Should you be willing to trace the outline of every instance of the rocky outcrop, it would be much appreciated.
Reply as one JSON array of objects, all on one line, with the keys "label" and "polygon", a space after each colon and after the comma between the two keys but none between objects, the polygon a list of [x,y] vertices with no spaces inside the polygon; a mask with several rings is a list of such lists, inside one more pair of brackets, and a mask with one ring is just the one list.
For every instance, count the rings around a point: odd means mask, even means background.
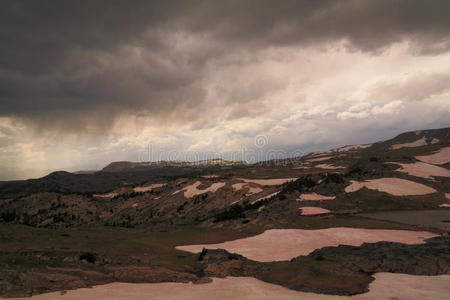
[{"label": "rocky outcrop", "polygon": [[[438,237],[430,239],[424,244],[410,245],[388,242],[366,243],[358,247],[343,245],[336,247],[327,247],[315,251],[308,256],[308,259],[323,260],[334,260],[346,266],[355,272],[362,272],[369,273],[384,272],[403,273],[415,275],[431,275],[450,274],[450,237]],[[301,262],[305,260],[305,257],[299,257],[292,260],[294,262]]]}]

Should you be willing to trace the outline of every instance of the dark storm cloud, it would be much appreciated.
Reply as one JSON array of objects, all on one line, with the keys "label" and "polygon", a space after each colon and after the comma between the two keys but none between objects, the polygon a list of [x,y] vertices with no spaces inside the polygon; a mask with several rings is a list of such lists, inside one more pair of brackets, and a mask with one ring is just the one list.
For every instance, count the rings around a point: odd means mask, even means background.
[{"label": "dark storm cloud", "polygon": [[194,31],[205,31],[212,32],[214,37],[225,42],[252,45],[263,47],[273,45],[312,44],[335,41],[341,39],[347,39],[350,46],[363,51],[376,51],[392,43],[406,39],[410,39],[417,43],[417,51],[446,51],[450,49],[450,19],[448,13],[450,6],[450,2],[444,0],[432,1],[410,0],[399,0],[337,1],[333,0],[311,1],[287,0],[283,1],[263,0],[249,0],[245,1],[233,0],[231,1],[204,1],[199,5],[190,7],[187,14],[180,16],[180,23]]},{"label": "dark storm cloud", "polygon": [[[27,1],[0,1],[0,116],[16,117],[44,129],[53,128],[79,131],[89,124],[106,129],[120,114],[129,113],[155,116],[167,121],[174,119],[192,120],[199,116],[194,107],[201,107],[206,95],[202,82],[206,63],[234,51],[247,50],[256,52],[272,46],[324,46],[335,41],[346,40],[350,49],[376,53],[392,43],[407,40],[412,43],[412,50],[422,54],[433,54],[446,51],[450,48],[449,27],[450,1],[379,0],[367,1],[267,1],[259,0],[237,1],[133,1],[119,0],[97,1]],[[236,90],[230,94],[244,95],[246,101],[255,97]],[[256,89],[257,97],[262,98],[261,89]]]},{"label": "dark storm cloud", "polygon": [[[0,52],[0,60],[3,67],[8,67],[21,71],[34,71],[51,70],[67,56],[74,51],[93,50],[113,51],[115,47],[119,46],[125,43],[134,43],[142,33],[154,27],[161,26],[176,10],[173,4],[169,6],[169,1],[133,1],[132,5],[127,1],[107,0],[109,1],[62,1],[54,0],[32,1],[11,0],[13,1],[2,1],[0,10],[2,46]],[[155,39],[152,46],[157,46],[157,40]]]}]

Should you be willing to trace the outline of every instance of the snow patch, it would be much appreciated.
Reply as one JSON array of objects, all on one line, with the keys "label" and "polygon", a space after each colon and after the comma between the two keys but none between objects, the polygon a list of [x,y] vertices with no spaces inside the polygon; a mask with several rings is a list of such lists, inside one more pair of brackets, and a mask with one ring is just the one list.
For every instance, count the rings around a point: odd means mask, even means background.
[{"label": "snow patch", "polygon": [[31,296],[25,299],[36,300],[74,300],[95,299],[99,300],[114,299],[145,300],[151,299],[156,300],[206,300],[213,299],[232,300],[236,299],[245,300],[296,300],[300,299],[319,300],[333,300],[346,299],[357,300],[380,299],[420,299],[424,300],[439,299],[447,299],[450,292],[450,275],[421,276],[415,275],[388,273],[376,273],[372,276],[376,279],[369,286],[369,292],[362,294],[350,296],[342,296],[319,294],[292,290],[282,286],[265,282],[251,277],[235,277],[213,278],[211,283],[199,284],[176,282],[148,283],[122,283],[116,282],[92,287],[66,291],[63,295],[59,292],[54,292]]},{"label": "snow patch", "polygon": [[372,144],[363,144],[359,145],[351,145],[338,148],[334,149],[333,150],[333,151],[338,152],[344,152],[356,150],[364,149],[372,146]]},{"label": "snow patch", "polygon": [[445,164],[450,162],[450,147],[445,147],[430,155],[418,156],[415,157],[415,158],[426,163],[440,165]]},{"label": "snow patch", "polygon": [[248,184],[246,183],[236,183],[232,185],[232,187],[235,191],[239,191],[240,190],[245,186]]},{"label": "snow patch", "polygon": [[251,196],[251,195],[259,193],[263,191],[263,189],[258,187],[250,187],[249,186],[248,191],[245,195],[247,196]]},{"label": "snow patch", "polygon": [[427,138],[423,137],[422,138],[413,142],[399,144],[395,144],[391,146],[391,149],[395,149],[394,150],[406,147],[418,147],[427,145],[426,139]]},{"label": "snow patch", "polygon": [[436,138],[433,138],[430,142],[430,144],[436,144],[440,142],[440,140]]},{"label": "snow patch", "polygon": [[253,179],[239,178],[237,179],[248,183],[254,183],[260,185],[272,186],[281,185],[287,182],[294,181],[298,179],[296,178],[288,178],[268,179]]},{"label": "snow patch", "polygon": [[312,215],[323,214],[330,213],[330,210],[318,207],[302,207],[298,209],[302,210],[301,211],[301,215]]},{"label": "snow patch", "polygon": [[428,179],[433,179],[432,176],[450,177],[450,170],[440,167],[422,162],[418,162],[413,164],[405,164],[394,162],[389,162],[392,164],[396,164],[402,167],[396,170],[396,171],[409,174],[413,176],[420,177]]},{"label": "snow patch", "polygon": [[264,262],[289,260],[300,255],[307,255],[317,249],[330,246],[347,245],[359,246],[363,243],[375,243],[381,241],[386,241],[403,243],[408,244],[419,244],[424,243],[424,239],[435,237],[439,235],[428,232],[397,230],[368,229],[356,228],[337,227],[335,228],[313,230],[293,229],[276,229],[268,230],[261,234],[251,237],[215,244],[177,246],[176,249],[195,253],[201,252],[203,248],[212,249],[224,249],[231,253],[238,253],[250,259]]},{"label": "snow patch", "polygon": [[184,196],[187,198],[191,198],[195,196],[209,192],[215,192],[219,189],[226,185],[226,183],[224,182],[213,183],[212,185],[207,188],[202,190],[197,188],[202,184],[200,181],[196,181],[196,182],[190,185],[183,188],[184,192]]},{"label": "snow patch", "polygon": [[221,176],[217,175],[204,175],[200,177],[204,178],[218,178]]},{"label": "snow patch", "polygon": [[148,186],[138,187],[133,188],[133,191],[136,192],[144,192],[151,191],[151,190],[165,186],[167,184],[159,183],[155,183],[157,184],[152,184]]},{"label": "snow patch", "polygon": [[263,197],[257,199],[251,202],[251,204],[255,204],[256,203],[270,198],[280,193],[280,191],[273,193]]},{"label": "snow patch", "polygon": [[314,158],[306,160],[308,162],[312,162],[323,161],[328,160],[334,158],[330,156],[327,156],[325,157]]},{"label": "snow patch", "polygon": [[331,165],[333,164],[319,164],[315,166],[315,168],[328,169],[339,169],[344,168],[346,167]]},{"label": "snow patch", "polygon": [[118,193],[112,192],[111,193],[103,194],[93,194],[94,197],[105,198],[112,198],[118,195]]},{"label": "snow patch", "polygon": [[350,185],[345,188],[345,192],[349,193],[357,191],[364,187],[370,189],[388,193],[397,196],[419,195],[423,195],[437,192],[436,190],[428,186],[411,181],[403,179],[397,178],[383,178],[379,179],[367,180],[362,182],[354,181],[352,180]]},{"label": "snow patch", "polygon": [[315,193],[310,193],[308,194],[301,194],[297,200],[304,201],[317,201],[328,200],[332,200],[336,198],[335,196],[326,196]]}]

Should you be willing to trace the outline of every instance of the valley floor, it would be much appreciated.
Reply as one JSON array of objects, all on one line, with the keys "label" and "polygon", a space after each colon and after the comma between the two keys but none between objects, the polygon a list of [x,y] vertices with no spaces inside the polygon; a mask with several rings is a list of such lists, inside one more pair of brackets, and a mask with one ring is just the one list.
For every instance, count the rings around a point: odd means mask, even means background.
[{"label": "valley floor", "polygon": [[[175,246],[197,244],[213,244],[255,236],[264,232],[265,228],[250,226],[241,231],[224,228],[208,228],[196,226],[173,226],[164,229],[93,227],[66,229],[44,229],[20,225],[0,224],[0,290],[3,297],[25,297],[34,295],[31,299],[120,299],[144,299],[147,292],[153,295],[152,299],[203,299],[207,299],[212,290],[223,294],[223,299],[249,289],[254,292],[240,294],[242,299],[263,299],[261,295],[271,296],[280,293],[278,299],[292,299],[305,296],[312,299],[334,299],[323,294],[350,295],[364,293],[371,289],[368,296],[387,291],[382,286],[388,284],[390,275],[375,274],[375,282],[371,274],[385,271],[423,275],[419,278],[411,275],[393,274],[396,282],[413,286],[417,280],[423,283],[423,296],[444,293],[442,283],[450,280],[449,276],[423,276],[447,273],[450,259],[450,243],[448,239],[437,241],[439,247],[424,244],[423,240],[412,241],[411,248],[396,248],[408,245],[396,243],[386,245],[382,241],[376,249],[383,257],[386,253],[401,261],[407,258],[409,263],[415,264],[409,257],[416,256],[419,263],[416,268],[408,269],[392,264],[387,260],[380,260],[376,266],[360,257],[352,257],[353,249],[340,249],[344,246],[324,248],[320,245],[313,249],[331,249],[331,254],[302,253],[300,248],[295,259],[276,262],[256,262],[236,254],[231,254],[223,250],[199,250],[192,253],[177,250]],[[312,222],[302,224],[311,231],[316,228],[346,224],[351,228],[377,228],[381,232],[420,229],[386,221],[347,216],[338,216],[330,221],[311,216]],[[432,265],[443,264],[444,268],[435,268],[419,264],[425,258]],[[439,235],[439,230],[434,233],[417,233],[424,239]],[[271,252],[282,251],[279,247],[283,241],[274,241]],[[73,290],[63,296],[59,293],[45,294],[54,291]],[[338,254],[338,260],[332,249],[344,250],[345,254]],[[364,257],[369,256],[363,246],[358,248]],[[359,245],[365,241],[363,237],[355,235]],[[173,294],[170,285],[177,285],[177,293]],[[432,247],[440,249],[438,254],[430,251]],[[353,261],[357,264],[357,269],[349,268]],[[434,285],[441,286],[436,290],[427,287]],[[97,286],[92,289],[78,289],[92,286]],[[379,286],[379,290],[373,290],[373,286]],[[377,242],[369,237],[368,242]],[[395,256],[397,249],[401,255]],[[342,243],[351,245],[351,241]]]}]

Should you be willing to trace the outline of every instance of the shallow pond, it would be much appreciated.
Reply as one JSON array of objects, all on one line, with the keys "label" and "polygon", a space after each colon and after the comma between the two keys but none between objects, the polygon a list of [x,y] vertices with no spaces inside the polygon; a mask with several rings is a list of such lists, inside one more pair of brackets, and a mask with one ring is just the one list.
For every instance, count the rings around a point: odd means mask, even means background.
[{"label": "shallow pond", "polygon": [[391,221],[408,224],[421,226],[426,227],[432,227],[450,231],[450,210],[422,210],[420,211],[393,211],[383,212],[369,213],[359,214],[359,216]]}]

